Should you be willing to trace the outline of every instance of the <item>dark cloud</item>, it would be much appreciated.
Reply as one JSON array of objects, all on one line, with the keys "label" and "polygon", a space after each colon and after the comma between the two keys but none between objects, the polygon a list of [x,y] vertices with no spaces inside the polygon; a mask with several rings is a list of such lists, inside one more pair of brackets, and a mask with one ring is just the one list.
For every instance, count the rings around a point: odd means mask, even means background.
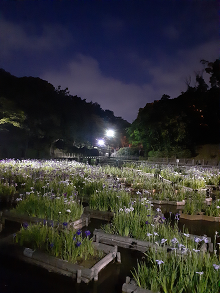
[{"label": "dark cloud", "polygon": [[185,81],[188,76],[192,74],[192,83],[195,78],[194,72],[198,70],[202,70],[201,59],[213,60],[214,56],[218,51],[218,42],[211,41],[187,50],[180,50],[176,56],[163,56],[159,63],[152,62],[152,60],[136,58],[138,66],[145,67],[147,72],[151,77],[151,82],[140,85],[133,83],[125,83],[118,79],[106,76],[100,69],[98,61],[91,57],[79,54],[62,69],[58,72],[47,70],[41,77],[47,80],[56,86],[68,87],[71,93],[89,101],[98,102],[103,109],[109,109],[114,111],[115,115],[122,117],[130,122],[136,118],[139,108],[144,107],[145,104],[161,98],[163,94],[167,94],[174,98],[181,94],[181,91],[186,91],[186,86]]},{"label": "dark cloud", "polygon": [[90,1],[39,1],[5,1],[0,17],[0,57],[1,67],[18,76],[32,75],[46,79],[55,86],[68,87],[72,95],[77,95],[88,101],[98,102],[102,108],[112,110],[115,114],[131,122],[137,117],[138,110],[147,103],[161,98],[163,94],[167,94],[174,98],[186,89],[185,79],[191,74],[194,83],[194,71],[202,70],[201,59],[213,61],[219,56],[218,11],[217,3],[213,1],[165,1],[161,0],[145,1]]},{"label": "dark cloud", "polygon": [[29,53],[33,52],[37,52],[39,53],[47,51],[53,51],[68,45],[69,42],[72,37],[66,28],[59,24],[55,25],[42,25],[42,31],[40,34],[27,32],[27,29],[23,25],[14,23],[1,18],[0,21],[0,32],[1,30],[0,39],[1,44],[0,49],[0,55],[5,58],[11,55],[15,51],[21,51]]}]

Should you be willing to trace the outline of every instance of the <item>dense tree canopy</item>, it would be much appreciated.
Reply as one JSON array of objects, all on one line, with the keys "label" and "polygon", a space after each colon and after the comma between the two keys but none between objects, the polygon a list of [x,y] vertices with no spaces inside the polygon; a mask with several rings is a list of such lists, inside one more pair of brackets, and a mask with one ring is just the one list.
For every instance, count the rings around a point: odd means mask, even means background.
[{"label": "dense tree canopy", "polygon": [[70,95],[67,89],[62,90],[60,85],[56,90],[50,83],[39,78],[27,77],[18,78],[1,69],[0,74],[0,129],[1,133],[0,140],[0,156],[6,156],[25,157],[48,156],[56,143],[62,140],[62,147],[66,150],[70,152],[75,148],[86,147],[93,147],[96,143],[96,139],[104,136],[106,128],[112,127],[116,130],[117,135],[114,141],[115,146],[119,146],[121,137],[125,136],[125,128],[130,125],[128,122],[119,117],[115,117],[113,111],[101,109],[100,105],[92,102],[88,103],[77,96]]},{"label": "dense tree canopy", "polygon": [[69,152],[74,152],[79,148],[83,149],[96,145],[96,139],[103,137],[107,128],[115,128],[117,135],[112,141],[115,147],[128,146],[128,138],[130,145],[138,147],[139,151],[144,150],[145,155],[170,156],[190,156],[194,154],[196,144],[220,143],[220,61],[209,62],[201,59],[205,73],[209,74],[210,86],[206,83],[202,73],[195,73],[196,86],[192,87],[187,79],[187,90],[176,98],[172,99],[166,94],[162,95],[161,99],[147,104],[144,108],[140,108],[137,118],[131,125],[120,117],[115,117],[111,110],[103,110],[98,103],[87,103],[85,99],[69,94],[68,88],[64,89],[60,86],[56,89],[48,82],[39,78],[27,77],[18,78],[0,68],[0,157],[45,157],[53,153],[53,149],[57,146]]},{"label": "dense tree canopy", "polygon": [[192,87],[188,84],[188,89],[175,99],[168,99],[169,95],[163,95],[161,99],[152,103],[148,103],[144,108],[139,109],[138,117],[131,125],[128,129],[130,143],[135,146],[143,146],[146,155],[172,156],[176,155],[183,156],[188,156],[193,155],[196,145],[210,143],[220,143],[220,66],[219,59],[212,63],[202,60],[203,64],[207,65],[206,72],[210,74],[210,81],[211,87],[209,88],[201,74],[196,73],[196,86]]}]

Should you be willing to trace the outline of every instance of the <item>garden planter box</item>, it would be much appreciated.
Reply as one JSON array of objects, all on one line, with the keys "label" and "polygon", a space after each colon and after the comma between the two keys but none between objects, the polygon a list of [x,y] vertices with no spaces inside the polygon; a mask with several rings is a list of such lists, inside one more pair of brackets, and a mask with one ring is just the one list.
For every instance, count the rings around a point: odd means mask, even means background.
[{"label": "garden planter box", "polygon": [[[163,247],[159,247],[155,244],[147,241],[138,240],[133,238],[111,234],[108,234],[103,231],[104,230],[99,229],[95,229],[93,233],[93,239],[98,243],[102,243],[110,245],[116,245],[120,247],[127,248],[144,252],[149,248],[152,247],[159,249],[163,249]],[[168,248],[167,246],[166,249]]]},{"label": "garden planter box", "polygon": [[[99,229],[95,229],[93,233],[93,240],[97,242],[98,243],[102,243],[110,245],[115,245],[121,247],[139,251],[144,252],[149,248],[154,248],[157,250],[164,250],[168,251],[171,250],[171,247],[167,245],[163,246],[157,246],[157,245],[153,243],[148,241],[138,240],[137,239],[128,237],[105,233],[103,230]],[[208,242],[208,249],[211,253],[213,250],[213,243],[211,243],[211,238],[207,236]],[[200,237],[196,235],[190,235],[189,237],[193,239],[196,237]],[[182,254],[181,250],[177,249],[176,252],[178,254]],[[207,250],[207,246],[206,244],[206,248]]]},{"label": "garden planter box", "polygon": [[205,203],[208,205],[211,205],[212,203],[212,198],[210,197],[208,198],[206,198],[204,202]]},{"label": "garden planter box", "polygon": [[185,192],[186,191],[193,191],[195,189],[188,187],[182,186]]},{"label": "garden planter box", "polygon": [[123,284],[122,289],[122,293],[132,293],[130,292],[135,293],[160,293],[158,292],[154,292],[150,290],[144,289],[140,287],[136,284],[134,280],[130,280],[130,277],[126,277],[126,283]]},{"label": "garden planter box", "polygon": [[206,189],[208,189],[212,190],[217,188],[217,186],[215,185],[206,185]]},{"label": "garden planter box", "polygon": [[81,283],[81,281],[87,283],[94,279],[96,282],[98,279],[98,273],[104,268],[113,260],[116,258],[120,263],[120,254],[117,250],[117,247],[101,244],[94,243],[95,249],[100,250],[107,253],[103,258],[90,268],[87,268],[77,264],[70,263],[58,258],[39,251],[35,251],[29,248],[23,248],[13,243],[13,235],[11,235],[1,240],[0,239],[1,253],[8,254],[13,257],[17,258],[21,260],[44,268],[50,271],[64,275],[65,275],[74,279],[77,279],[77,283]]},{"label": "garden planter box", "polygon": [[180,210],[180,218],[188,220],[202,220],[214,222],[220,222],[220,217],[216,217],[204,215],[203,214],[197,215],[190,215],[182,213],[181,212]]},{"label": "garden planter box", "polygon": [[167,201],[167,204],[170,205],[174,205],[181,206],[185,205],[185,200],[181,200],[183,201]]},{"label": "garden planter box", "polygon": [[210,197],[208,198],[206,198],[205,201],[207,202],[211,202],[212,200],[212,198]]},{"label": "garden planter box", "polygon": [[163,204],[170,205],[181,206],[185,205],[185,200],[180,201],[176,201],[162,200],[151,200],[151,203],[154,204]]},{"label": "garden planter box", "polygon": [[[3,211],[5,212],[0,212],[0,221],[4,226],[6,220],[22,223],[24,222],[33,223],[37,223],[41,222],[44,223],[45,221],[45,219],[38,218],[34,217],[30,217],[28,216],[15,214],[9,211]],[[77,220],[73,222],[69,222],[67,228],[81,229],[82,227],[87,226],[88,226],[89,220],[89,215],[85,215],[83,214],[80,219]],[[46,220],[49,225],[52,224],[55,226],[59,223],[52,220]]]},{"label": "garden planter box", "polygon": [[114,212],[106,211],[102,211],[90,209],[89,207],[85,207],[84,210],[84,214],[89,216],[90,218],[94,218],[98,219],[103,220],[111,221],[114,215]]}]

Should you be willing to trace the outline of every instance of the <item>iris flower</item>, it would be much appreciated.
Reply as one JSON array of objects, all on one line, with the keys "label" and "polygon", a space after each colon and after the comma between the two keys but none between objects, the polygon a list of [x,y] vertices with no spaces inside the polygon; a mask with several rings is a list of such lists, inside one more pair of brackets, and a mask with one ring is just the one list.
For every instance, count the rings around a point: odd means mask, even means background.
[{"label": "iris flower", "polygon": [[28,228],[28,223],[26,222],[23,223],[23,228],[26,229]]},{"label": "iris flower", "polygon": [[85,230],[85,235],[87,236],[91,235],[91,233],[88,229],[86,232]]},{"label": "iris flower", "polygon": [[204,272],[195,272],[201,276]]},{"label": "iris flower", "polygon": [[156,260],[157,264],[159,265],[165,263],[161,260]]},{"label": "iris flower", "polygon": [[220,265],[214,264],[213,263],[213,266],[216,270],[220,269]]},{"label": "iris flower", "polygon": [[81,230],[80,229],[77,231],[77,235],[80,235],[81,234]]},{"label": "iris flower", "polygon": [[174,244],[178,243],[178,240],[175,238],[174,238],[170,241]]}]

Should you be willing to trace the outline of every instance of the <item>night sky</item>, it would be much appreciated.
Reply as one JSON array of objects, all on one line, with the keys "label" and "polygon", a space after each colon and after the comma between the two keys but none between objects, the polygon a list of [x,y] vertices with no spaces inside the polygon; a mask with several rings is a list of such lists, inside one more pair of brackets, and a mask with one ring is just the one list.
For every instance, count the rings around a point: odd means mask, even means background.
[{"label": "night sky", "polygon": [[72,95],[77,95],[89,102],[98,102],[102,108],[112,110],[115,115],[132,122],[137,116],[139,108],[143,107],[148,103],[161,98],[163,94],[167,94],[174,98],[187,88],[185,81],[191,75],[193,87],[195,83],[195,72],[200,72],[204,68],[200,61],[202,59],[213,61],[219,58],[219,1],[215,0],[101,0],[17,0],[0,0],[0,67],[18,77],[27,76],[39,77],[48,81],[56,87],[60,84],[63,89],[67,87]]}]

